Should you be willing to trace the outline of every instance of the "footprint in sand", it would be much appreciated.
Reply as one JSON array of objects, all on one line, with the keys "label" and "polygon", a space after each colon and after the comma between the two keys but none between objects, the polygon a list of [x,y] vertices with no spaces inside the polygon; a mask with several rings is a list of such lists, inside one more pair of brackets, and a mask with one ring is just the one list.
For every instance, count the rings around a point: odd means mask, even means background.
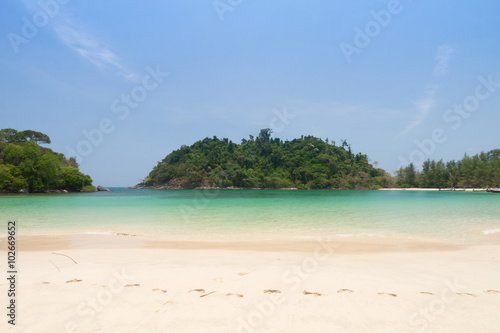
[{"label": "footprint in sand", "polygon": [[244,276],[250,274],[247,272],[239,272],[238,275],[240,276]]},{"label": "footprint in sand", "polygon": [[281,291],[279,290],[264,290],[265,295],[266,294],[281,293]]},{"label": "footprint in sand", "polygon": [[42,282],[42,284],[50,284],[50,282]]},{"label": "footprint in sand", "polygon": [[387,295],[393,297],[397,297],[397,294],[391,293],[380,292],[376,294],[381,295]]},{"label": "footprint in sand", "polygon": [[422,292],[418,292],[421,294],[428,295],[434,295],[434,294],[430,292],[424,292],[426,291]]},{"label": "footprint in sand", "polygon": [[154,292],[157,291],[164,293],[168,292],[167,291],[167,290],[156,288],[151,290]]},{"label": "footprint in sand", "polygon": [[141,285],[139,284],[128,284],[124,285],[124,287],[138,287]]},{"label": "footprint in sand", "polygon": [[322,294],[317,292],[309,292],[305,290],[303,292],[304,295],[311,295],[318,296],[322,296]]},{"label": "footprint in sand", "polygon": [[245,296],[241,294],[231,293],[227,293],[226,296],[235,296],[239,298],[241,298]]},{"label": "footprint in sand", "polygon": [[210,295],[216,292],[217,291],[214,291],[207,293],[203,295],[200,295],[200,298],[203,297],[209,296]]},{"label": "footprint in sand", "polygon": [[205,289],[191,289],[193,290],[189,290],[188,293],[195,292],[201,293],[205,293]]},{"label": "footprint in sand", "polygon": [[74,279],[72,280],[66,281],[66,283],[81,282],[83,281],[78,279]]},{"label": "footprint in sand", "polygon": [[484,293],[491,294],[499,294],[500,292],[500,291],[494,290],[486,290],[488,291],[484,291]]},{"label": "footprint in sand", "polygon": [[122,233],[116,233],[116,235],[121,236],[128,236],[135,237],[138,236],[134,234]]},{"label": "footprint in sand", "polygon": [[466,295],[468,296],[477,297],[477,295],[469,293],[456,293],[457,295],[462,296],[466,296]]},{"label": "footprint in sand", "polygon": [[349,293],[353,293],[355,291],[348,289],[340,289],[336,292],[339,293],[345,293],[345,292]]},{"label": "footprint in sand", "polygon": [[168,311],[172,308],[175,302],[171,301],[165,301],[167,302],[163,303],[161,308],[156,310],[155,312],[158,313],[162,312],[163,313],[167,312]]}]

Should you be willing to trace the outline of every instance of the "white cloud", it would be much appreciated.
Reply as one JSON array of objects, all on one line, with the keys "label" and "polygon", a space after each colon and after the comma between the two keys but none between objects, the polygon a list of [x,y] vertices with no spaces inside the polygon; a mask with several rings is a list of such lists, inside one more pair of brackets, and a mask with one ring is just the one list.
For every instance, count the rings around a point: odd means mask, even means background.
[{"label": "white cloud", "polygon": [[418,100],[412,102],[416,107],[417,111],[417,115],[416,117],[407,127],[400,135],[402,135],[408,132],[415,127],[419,125],[425,121],[427,117],[435,103],[435,101],[431,98],[426,98]]},{"label": "white cloud", "polygon": [[[61,42],[69,48],[85,59],[101,69],[115,70],[117,75],[121,76],[128,81],[136,82],[140,80],[139,76],[124,65],[123,60],[106,45],[97,38],[86,28],[69,17],[62,9],[53,17],[50,25]],[[33,12],[41,10],[37,2],[30,0],[23,0],[26,9]]]},{"label": "white cloud", "polygon": [[451,59],[451,57],[454,51],[453,47],[449,45],[441,45],[438,49],[437,53],[434,59],[434,60],[438,62],[435,67],[433,71],[433,75],[436,76],[445,76],[447,72],[448,66]]},{"label": "white cloud", "polygon": [[426,86],[424,90],[424,94],[428,96],[432,96],[440,89],[440,85],[436,84],[432,85],[430,85]]},{"label": "white cloud", "polygon": [[[424,122],[435,104],[434,96],[440,88],[440,84],[433,84],[425,86],[424,90],[424,96],[422,99],[412,102],[416,107],[417,114],[415,118],[399,135],[400,136],[408,132],[415,127],[418,126]],[[452,46],[443,44],[439,47],[434,59],[437,63],[434,68],[432,74],[436,77],[442,77],[446,75],[450,60],[454,50]]]},{"label": "white cloud", "polygon": [[126,68],[119,56],[118,56],[107,46],[101,42],[85,29],[81,26],[77,26],[74,21],[65,16],[56,21],[54,25],[54,30],[61,41],[69,48],[73,50],[78,54],[99,68],[104,69],[116,70],[117,74],[129,81],[138,81],[139,79],[137,75]]}]

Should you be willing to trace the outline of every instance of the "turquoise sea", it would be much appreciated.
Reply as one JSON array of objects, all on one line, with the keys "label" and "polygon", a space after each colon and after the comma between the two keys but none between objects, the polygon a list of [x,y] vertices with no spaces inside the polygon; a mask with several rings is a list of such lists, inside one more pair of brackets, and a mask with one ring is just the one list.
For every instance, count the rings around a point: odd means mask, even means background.
[{"label": "turquoise sea", "polygon": [[119,233],[188,240],[303,238],[322,236],[351,237],[355,236],[378,237],[397,236],[459,241],[470,241],[487,240],[500,232],[500,195],[483,192],[367,191],[320,190],[316,191],[281,190],[139,190],[119,188],[112,188],[111,192],[53,194],[30,194],[0,195],[0,208],[2,224],[14,218],[18,223],[18,235],[50,235],[88,233]]}]

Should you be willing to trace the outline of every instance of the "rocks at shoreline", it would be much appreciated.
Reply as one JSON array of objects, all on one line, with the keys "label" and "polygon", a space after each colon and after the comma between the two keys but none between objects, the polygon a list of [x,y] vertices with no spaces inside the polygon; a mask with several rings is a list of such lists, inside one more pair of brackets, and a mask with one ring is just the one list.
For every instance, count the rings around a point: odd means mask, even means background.
[{"label": "rocks at shoreline", "polygon": [[[42,191],[32,192],[33,193],[42,193],[46,194],[57,193],[82,193],[89,192],[106,191],[110,191],[112,190],[101,187],[103,189],[99,190],[95,187],[91,186],[88,186],[92,189],[93,187],[93,190],[86,190],[85,188],[81,190],[73,191],[65,189],[47,189]],[[18,191],[14,191],[0,190],[0,193],[5,193],[7,194],[12,193],[27,194],[32,193],[27,189],[22,189]]]},{"label": "rocks at shoreline", "polygon": [[[69,193],[69,191],[64,189],[60,190],[46,190],[42,193]],[[27,191],[23,193],[28,193],[28,191]]]},{"label": "rocks at shoreline", "polygon": [[109,189],[99,185],[96,190],[99,192],[100,191],[112,191]]},{"label": "rocks at shoreline", "polygon": [[127,187],[127,189],[144,189],[149,188],[145,185],[144,181],[143,183],[140,183],[133,186]]},{"label": "rocks at shoreline", "polygon": [[[194,186],[182,186],[182,184],[170,182],[166,184],[149,186],[144,183],[140,183],[136,185],[126,188],[129,189],[184,189],[207,190],[260,190],[265,188],[252,188],[236,187],[232,186],[228,187],[220,187],[212,186],[204,184],[193,187]],[[275,188],[278,190],[297,190],[297,188]]]}]

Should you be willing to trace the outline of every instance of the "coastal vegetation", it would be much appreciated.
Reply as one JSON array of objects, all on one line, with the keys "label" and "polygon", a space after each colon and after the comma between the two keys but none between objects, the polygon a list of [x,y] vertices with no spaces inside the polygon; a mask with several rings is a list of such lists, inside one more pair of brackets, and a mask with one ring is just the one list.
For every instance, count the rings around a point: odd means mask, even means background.
[{"label": "coastal vegetation", "polygon": [[[500,185],[500,148],[471,156],[465,155],[460,161],[426,160],[421,167],[412,163],[397,170],[393,176],[371,164],[365,154],[352,152],[350,145],[344,139],[339,146],[333,141],[325,140],[311,136],[303,136],[290,141],[272,137],[271,129],[262,129],[257,137],[251,135],[237,144],[226,138],[206,138],[188,146],[184,145],[169,154],[155,166],[143,182],[135,188],[258,188],[281,189],[289,188],[306,189],[377,189],[386,187],[407,188],[457,188],[461,187],[476,188],[495,187]],[[0,192],[95,191],[90,176],[81,173],[74,157],[67,158],[63,155],[40,145],[52,143],[46,134],[30,130],[22,131],[8,128],[0,130]]]},{"label": "coastal vegetation", "polygon": [[452,160],[448,162],[428,160],[423,163],[421,171],[418,171],[413,163],[397,171],[394,179],[396,186],[406,188],[410,187],[433,188],[453,188],[460,187],[479,188],[492,187],[500,185],[500,149],[496,149],[488,152],[484,152],[471,156],[465,155],[461,160],[457,161]]},{"label": "coastal vegetation", "polygon": [[8,128],[0,130],[0,191],[9,192],[17,192],[21,191],[36,192],[41,192],[61,190],[72,191],[87,191],[94,190],[90,176],[82,174],[79,170],[77,162],[74,158],[65,158],[63,154],[57,153],[48,148],[40,146],[40,144],[51,144],[50,138],[45,134],[31,130],[21,131]]},{"label": "coastal vegetation", "polygon": [[355,155],[344,139],[339,147],[334,143],[310,135],[288,141],[272,137],[271,129],[262,129],[257,137],[250,135],[248,139],[242,139],[240,145],[226,138],[220,139],[216,137],[203,139],[189,146],[184,146],[172,152],[156,165],[146,178],[142,187],[180,188],[197,188],[201,187],[226,188],[232,187],[243,188],[279,188],[324,189],[334,188],[349,189],[376,189],[387,186],[391,179],[390,175],[370,164],[366,155],[359,153]]}]

